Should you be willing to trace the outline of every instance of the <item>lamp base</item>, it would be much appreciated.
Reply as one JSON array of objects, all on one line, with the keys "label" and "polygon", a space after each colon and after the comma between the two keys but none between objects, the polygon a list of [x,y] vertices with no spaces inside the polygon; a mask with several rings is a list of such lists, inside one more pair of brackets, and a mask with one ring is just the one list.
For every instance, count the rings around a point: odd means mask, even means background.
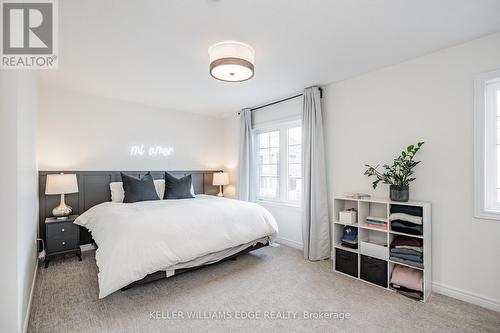
[{"label": "lamp base", "polygon": [[59,205],[52,210],[52,212],[53,216],[58,218],[59,219],[64,219],[72,213],[72,207],[65,204],[65,201],[64,194],[61,194],[61,200]]},{"label": "lamp base", "polygon": [[224,197],[224,195],[222,191],[222,187],[223,186],[219,185],[219,194],[218,192],[217,196],[222,197]]}]

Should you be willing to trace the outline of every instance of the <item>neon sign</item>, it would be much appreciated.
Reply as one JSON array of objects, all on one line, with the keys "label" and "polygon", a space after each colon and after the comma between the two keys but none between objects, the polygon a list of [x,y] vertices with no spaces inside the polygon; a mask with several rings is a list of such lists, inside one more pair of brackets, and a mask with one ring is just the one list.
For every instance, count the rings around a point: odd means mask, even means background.
[{"label": "neon sign", "polygon": [[130,148],[130,156],[142,156],[147,155],[153,157],[160,156],[167,157],[171,155],[174,151],[175,150],[171,147],[157,146],[151,146],[147,147],[144,144],[140,145],[135,145]]}]

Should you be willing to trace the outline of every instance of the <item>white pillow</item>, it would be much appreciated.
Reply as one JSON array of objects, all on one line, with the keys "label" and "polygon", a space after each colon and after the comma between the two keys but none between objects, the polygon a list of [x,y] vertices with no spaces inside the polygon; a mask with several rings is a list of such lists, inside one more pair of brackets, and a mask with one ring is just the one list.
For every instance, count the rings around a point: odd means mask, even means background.
[{"label": "white pillow", "polygon": [[122,203],[124,199],[124,194],[123,183],[121,182],[111,182],[110,185],[111,197],[111,201],[114,202]]},{"label": "white pillow", "polygon": [[[121,182],[111,182],[110,185],[111,197],[111,201],[114,202],[123,203],[124,198],[124,194],[123,183]],[[161,180],[154,180],[154,184],[157,194],[162,201],[164,195],[165,189],[165,183],[164,179],[159,179]],[[190,192],[193,197],[195,196],[193,183],[192,185],[191,183],[191,188]]]}]

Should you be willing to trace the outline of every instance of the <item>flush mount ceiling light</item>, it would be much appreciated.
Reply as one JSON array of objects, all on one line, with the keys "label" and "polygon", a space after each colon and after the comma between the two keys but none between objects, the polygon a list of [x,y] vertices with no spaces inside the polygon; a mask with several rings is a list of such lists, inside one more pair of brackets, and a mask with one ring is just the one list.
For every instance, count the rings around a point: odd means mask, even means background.
[{"label": "flush mount ceiling light", "polygon": [[250,45],[236,41],[223,41],[213,45],[208,49],[210,60],[210,74],[215,78],[222,81],[235,82],[245,81],[253,77],[254,73],[254,59],[255,53],[253,49]]}]

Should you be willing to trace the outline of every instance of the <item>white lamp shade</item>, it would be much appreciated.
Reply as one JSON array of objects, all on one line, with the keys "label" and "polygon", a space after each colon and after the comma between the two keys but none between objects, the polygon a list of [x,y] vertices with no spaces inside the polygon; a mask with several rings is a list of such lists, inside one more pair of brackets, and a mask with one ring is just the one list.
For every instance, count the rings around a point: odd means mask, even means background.
[{"label": "white lamp shade", "polygon": [[229,177],[228,173],[221,172],[219,173],[214,173],[213,176],[213,185],[215,186],[228,185],[229,183]]},{"label": "white lamp shade", "polygon": [[78,186],[77,181],[76,174],[47,174],[45,194],[52,195],[58,194],[62,194],[77,193],[78,191]]},{"label": "white lamp shade", "polygon": [[208,49],[210,60],[210,74],[215,78],[223,81],[236,82],[247,80],[254,76],[254,71],[255,53],[253,49],[250,45],[236,41],[223,41],[213,45]]}]

